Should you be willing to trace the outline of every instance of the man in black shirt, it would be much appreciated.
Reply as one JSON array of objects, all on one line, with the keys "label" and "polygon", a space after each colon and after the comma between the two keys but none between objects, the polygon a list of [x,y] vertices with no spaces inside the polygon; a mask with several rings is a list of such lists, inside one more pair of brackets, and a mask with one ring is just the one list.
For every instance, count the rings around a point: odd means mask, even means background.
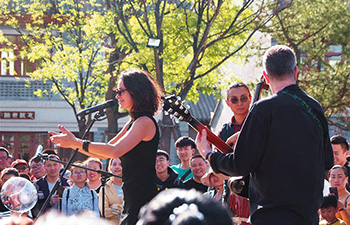
[{"label": "man in black shirt", "polygon": [[333,166],[333,153],[329,138],[328,125],[322,109],[318,102],[310,97],[300,89],[296,83],[298,70],[295,55],[289,47],[280,45],[271,47],[265,54],[263,62],[264,68],[264,76],[274,95],[256,102],[252,107],[241,130],[233,153],[223,154],[211,151],[210,146],[206,138],[207,134],[205,130],[196,138],[197,146],[202,156],[209,160],[213,170],[230,176],[243,176],[250,175],[249,196],[251,219],[252,225],[275,225],[279,224],[290,225],[300,224],[317,225],[319,220],[318,211],[323,199],[324,172]]},{"label": "man in black shirt", "polygon": [[158,192],[159,192],[166,189],[173,188],[184,188],[184,185],[180,178],[179,178],[177,173],[170,167],[169,155],[166,151],[162,150],[158,150],[156,154],[156,163],[155,168],[156,166],[157,180],[157,188]]},{"label": "man in black shirt", "polygon": [[192,156],[190,160],[190,168],[193,175],[193,178],[191,178],[184,183],[186,189],[188,189],[188,190],[193,188],[203,193],[207,191],[208,188],[209,187],[201,183],[201,178],[205,175],[208,170],[209,166],[208,164],[202,156],[198,154],[196,154]]}]

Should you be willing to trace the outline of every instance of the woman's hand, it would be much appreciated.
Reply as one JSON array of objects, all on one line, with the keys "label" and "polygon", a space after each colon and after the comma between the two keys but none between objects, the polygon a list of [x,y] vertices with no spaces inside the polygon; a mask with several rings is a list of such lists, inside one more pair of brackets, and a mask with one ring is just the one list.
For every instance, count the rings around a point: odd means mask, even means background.
[{"label": "woman's hand", "polygon": [[76,137],[68,130],[63,126],[62,125],[58,125],[58,127],[61,132],[61,133],[50,131],[48,133],[53,136],[50,137],[51,142],[57,145],[57,147],[61,147],[66,148],[70,147],[71,148],[81,148],[82,145]]}]

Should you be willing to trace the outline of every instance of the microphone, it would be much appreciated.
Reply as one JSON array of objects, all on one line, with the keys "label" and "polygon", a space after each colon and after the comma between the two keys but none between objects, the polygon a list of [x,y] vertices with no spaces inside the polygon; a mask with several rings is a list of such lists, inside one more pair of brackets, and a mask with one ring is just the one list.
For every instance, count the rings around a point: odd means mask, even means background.
[{"label": "microphone", "polygon": [[37,150],[36,148],[36,152],[34,156],[33,161],[37,163],[41,161],[41,157],[43,149],[43,146],[42,145],[38,145]]},{"label": "microphone", "polygon": [[88,114],[90,114],[97,111],[100,111],[107,108],[113,107],[116,103],[116,101],[112,99],[113,100],[109,100],[105,102],[89,108],[82,110],[75,115],[80,116],[84,116]]}]

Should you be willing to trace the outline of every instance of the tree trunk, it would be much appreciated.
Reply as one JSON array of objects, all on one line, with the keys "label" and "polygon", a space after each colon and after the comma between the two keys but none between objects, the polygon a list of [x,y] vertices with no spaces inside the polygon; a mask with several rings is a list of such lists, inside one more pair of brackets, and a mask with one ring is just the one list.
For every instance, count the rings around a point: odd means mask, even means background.
[{"label": "tree trunk", "polygon": [[163,119],[159,121],[159,125],[161,133],[160,142],[160,149],[164,150],[168,152],[170,151],[171,145],[171,136],[173,132],[174,126],[173,122],[169,115],[165,115],[163,111]]}]

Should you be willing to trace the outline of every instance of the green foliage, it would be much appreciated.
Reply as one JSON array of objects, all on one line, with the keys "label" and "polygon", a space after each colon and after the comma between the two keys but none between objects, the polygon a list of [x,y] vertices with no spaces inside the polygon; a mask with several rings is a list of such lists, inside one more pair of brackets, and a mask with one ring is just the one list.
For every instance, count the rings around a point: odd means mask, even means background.
[{"label": "green foliage", "polygon": [[[228,59],[234,60],[240,59],[244,56],[242,48],[253,33],[272,16],[267,13],[268,7],[264,1],[244,1],[248,4],[243,6],[243,1],[234,1],[230,0],[222,1],[168,1],[160,0],[156,1],[143,1],[139,2],[129,1],[116,1],[112,8],[117,15],[116,17],[115,33],[122,33],[123,38],[116,43],[121,48],[133,49],[123,62],[120,68],[125,69],[131,66],[139,67],[147,70],[156,76],[159,82],[162,80],[161,84],[166,93],[173,93],[192,101],[198,101],[198,90],[208,93],[219,94],[224,80],[219,68],[225,65]],[[149,37],[157,37],[162,40],[158,49],[151,49],[146,46]],[[160,66],[156,67],[157,59]],[[120,12],[130,12],[127,15]]]},{"label": "green foliage", "polygon": [[[293,48],[297,56],[299,68],[299,85],[309,94],[321,103],[331,124],[335,124],[343,129],[350,129],[349,107],[350,103],[350,69],[349,64],[350,50],[350,28],[348,18],[350,18],[350,1],[336,0],[331,2],[323,0],[315,0],[311,1],[293,0],[290,8],[280,13],[274,18],[269,26],[263,30],[278,41],[278,44],[285,44]],[[334,52],[331,48],[338,45],[341,49],[341,60],[337,63],[330,63],[330,56],[329,52]]]},{"label": "green foliage", "polygon": [[[107,36],[109,31],[105,26],[107,21],[105,15],[101,12],[102,6],[95,0],[85,0],[79,1],[65,0],[55,1],[53,4],[51,1],[33,0],[26,4],[19,0],[13,0],[1,2],[1,21],[6,25],[16,29],[21,35],[22,45],[16,46],[20,51],[20,56],[25,57],[31,62],[37,62],[37,69],[29,75],[32,79],[46,81],[53,81],[52,92],[57,93],[69,103],[75,111],[95,104],[103,99],[108,85],[109,77],[106,73],[108,66],[108,56],[110,49],[106,47],[107,41]],[[35,95],[42,96],[47,94],[46,90],[36,90]]]}]

